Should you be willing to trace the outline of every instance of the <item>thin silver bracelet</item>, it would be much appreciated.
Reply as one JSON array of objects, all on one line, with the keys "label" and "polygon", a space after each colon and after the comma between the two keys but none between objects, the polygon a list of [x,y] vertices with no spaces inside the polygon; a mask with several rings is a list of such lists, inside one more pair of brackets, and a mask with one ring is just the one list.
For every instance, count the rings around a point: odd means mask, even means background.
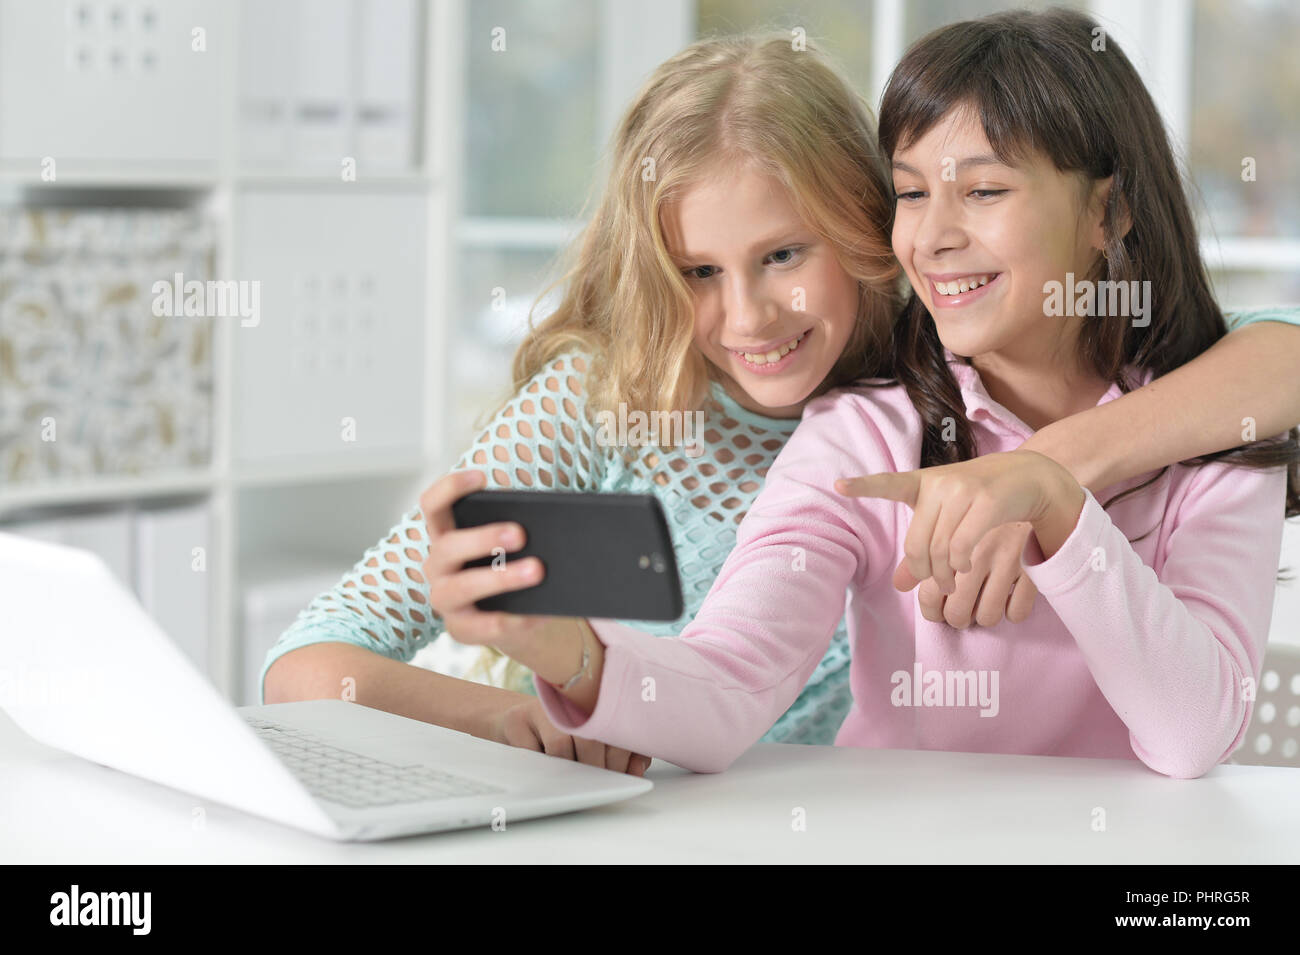
[{"label": "thin silver bracelet", "polygon": [[585,636],[585,630],[579,623],[580,636],[582,640],[583,651],[581,668],[562,685],[557,688],[562,691],[568,691],[581,680],[581,678],[587,675],[590,661],[590,651]]}]

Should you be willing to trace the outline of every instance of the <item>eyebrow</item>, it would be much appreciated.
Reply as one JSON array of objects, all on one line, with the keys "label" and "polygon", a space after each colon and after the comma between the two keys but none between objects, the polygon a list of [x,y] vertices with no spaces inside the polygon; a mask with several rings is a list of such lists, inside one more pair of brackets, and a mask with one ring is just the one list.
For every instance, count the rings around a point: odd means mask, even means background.
[{"label": "eyebrow", "polygon": [[[994,155],[986,154],[981,154],[962,159],[956,164],[959,170],[977,166],[999,165],[1004,166],[1008,165]],[[895,159],[892,163],[892,169],[899,171],[916,175],[922,175],[917,169],[908,164]]]},{"label": "eyebrow", "polygon": [[[803,227],[792,226],[774,233],[767,237],[754,242],[746,251],[751,253],[764,249],[773,249],[781,247],[786,241],[806,231]],[[712,257],[706,254],[682,253],[670,253],[674,259],[682,262],[703,260]]]}]

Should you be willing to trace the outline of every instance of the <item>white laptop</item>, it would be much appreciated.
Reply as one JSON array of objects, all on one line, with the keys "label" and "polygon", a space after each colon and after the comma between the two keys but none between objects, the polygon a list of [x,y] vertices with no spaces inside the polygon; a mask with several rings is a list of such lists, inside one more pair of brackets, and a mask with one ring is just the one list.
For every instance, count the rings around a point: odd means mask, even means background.
[{"label": "white laptop", "polygon": [[0,704],[18,726],[39,742],[110,767],[332,839],[373,840],[418,833],[499,824],[587,808],[635,796],[652,789],[652,781],[502,744],[338,699],[232,708],[95,555],[89,552],[0,533],[0,672]]}]

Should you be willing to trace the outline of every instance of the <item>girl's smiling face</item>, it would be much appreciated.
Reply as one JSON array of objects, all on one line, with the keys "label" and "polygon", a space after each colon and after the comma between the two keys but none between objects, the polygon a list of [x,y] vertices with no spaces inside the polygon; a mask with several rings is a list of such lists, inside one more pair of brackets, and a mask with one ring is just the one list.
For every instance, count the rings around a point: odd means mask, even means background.
[{"label": "girl's smiling face", "polygon": [[1047,156],[1035,152],[1009,165],[998,159],[975,115],[968,110],[953,110],[907,148],[895,150],[892,167],[897,203],[891,243],[910,283],[934,319],[940,340],[957,356],[994,356],[1025,368],[1072,359],[1079,317],[1048,317],[1045,312],[1045,282],[1064,282],[1071,271],[1077,281],[1091,276],[1103,241],[1101,196],[1108,182],[1087,183],[1077,174],[1060,172]]},{"label": "girl's smiling face", "polygon": [[746,167],[694,185],[678,202],[664,204],[662,220],[667,247],[692,293],[695,310],[694,344],[718,370],[724,387],[745,408],[770,417],[797,417],[843,353],[857,319],[860,286],[840,265],[829,244],[800,219],[779,179]]}]

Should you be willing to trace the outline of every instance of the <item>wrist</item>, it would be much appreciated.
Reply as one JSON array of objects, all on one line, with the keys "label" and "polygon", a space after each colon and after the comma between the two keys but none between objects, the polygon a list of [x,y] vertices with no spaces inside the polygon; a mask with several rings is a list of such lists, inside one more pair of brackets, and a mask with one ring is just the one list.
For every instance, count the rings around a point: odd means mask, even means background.
[{"label": "wrist", "polygon": [[535,665],[531,667],[538,678],[557,688],[563,688],[576,676],[580,676],[590,672],[591,646],[586,632],[585,619],[570,617],[548,617],[543,625],[541,633],[533,638],[534,642],[545,653],[540,653]]},{"label": "wrist", "polygon": [[493,688],[496,692],[488,705],[468,720],[465,727],[449,726],[477,737],[506,744],[505,721],[506,714],[519,705],[536,700],[530,694]]},{"label": "wrist", "polygon": [[1077,485],[1096,491],[1114,482],[1115,478],[1109,471],[1108,462],[1098,450],[1111,447],[1107,440],[1095,439],[1088,433],[1086,412],[1049,424],[1040,429],[1021,445],[1021,449],[1033,451],[1049,458],[1070,474]]},{"label": "wrist", "polygon": [[1086,500],[1086,490],[1072,475],[1062,469],[1058,479],[1046,496],[1047,505],[1042,515],[1031,523],[1041,551],[1045,559],[1053,556],[1071,535],[1076,527]]},{"label": "wrist", "polygon": [[422,712],[417,714],[394,708],[394,712],[481,738],[500,741],[505,713],[520,702],[530,699],[528,695],[471,680],[454,677],[430,671],[422,671],[421,675],[433,681],[422,699]]},{"label": "wrist", "polygon": [[564,641],[565,651],[571,654],[566,670],[562,667],[551,673],[538,673],[538,678],[547,683],[584,713],[591,714],[595,709],[602,679],[605,647],[594,630],[585,618],[563,618],[563,622],[555,624],[555,629],[567,631],[567,637]]}]

